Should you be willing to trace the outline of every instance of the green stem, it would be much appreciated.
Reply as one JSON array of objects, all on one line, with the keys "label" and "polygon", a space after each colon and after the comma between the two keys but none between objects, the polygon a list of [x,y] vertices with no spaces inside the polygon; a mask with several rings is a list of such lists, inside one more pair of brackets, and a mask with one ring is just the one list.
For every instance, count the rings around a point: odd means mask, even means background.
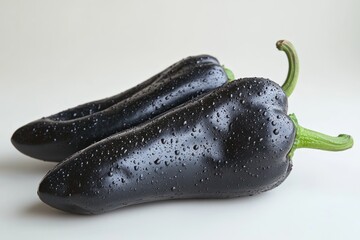
[{"label": "green stem", "polygon": [[231,70],[227,68],[223,65],[222,66],[228,78],[228,82],[230,82],[234,80],[235,80],[235,78],[234,74]]},{"label": "green stem", "polygon": [[299,69],[299,62],[297,54],[294,47],[289,41],[283,40],[279,40],[276,44],[277,48],[280,50],[285,52],[287,56],[289,65],[289,68],[286,80],[282,87],[283,90],[288,97],[291,95],[296,85],[298,79]]},{"label": "green stem", "polygon": [[292,158],[295,150],[299,148],[308,148],[324,150],[331,151],[340,151],[348,149],[353,146],[353,138],[349,135],[341,134],[336,137],[330,136],[311,130],[304,128],[299,125],[296,117],[293,113],[289,115],[295,126],[296,130],[296,134],[294,143],[292,148],[288,156]]}]

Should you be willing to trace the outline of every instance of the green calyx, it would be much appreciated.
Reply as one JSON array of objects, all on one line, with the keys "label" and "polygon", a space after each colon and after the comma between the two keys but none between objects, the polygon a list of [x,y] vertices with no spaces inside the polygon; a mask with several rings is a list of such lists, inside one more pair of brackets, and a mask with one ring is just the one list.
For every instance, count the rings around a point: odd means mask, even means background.
[{"label": "green calyx", "polygon": [[223,65],[222,66],[227,76],[228,80],[228,82],[230,82],[234,80],[235,80],[235,76],[233,72],[229,69],[227,68]]},{"label": "green calyx", "polygon": [[288,115],[295,125],[296,131],[295,139],[292,147],[288,155],[290,159],[292,158],[296,149],[303,148],[308,148],[324,150],[331,151],[342,151],[351,148],[353,145],[353,138],[349,135],[341,134],[336,137],[326,135],[300,126],[295,115],[293,114]]},{"label": "green calyx", "polygon": [[291,95],[296,85],[298,79],[299,69],[299,62],[297,54],[294,47],[289,41],[284,40],[281,40],[277,41],[276,46],[280,51],[284,51],[286,54],[288,59],[289,67],[289,68],[286,80],[282,87],[283,90],[287,96],[288,97]]},{"label": "green calyx", "polygon": [[[351,148],[353,145],[353,138],[349,135],[341,134],[336,137],[326,135],[300,126],[295,115],[293,114],[288,115],[295,125],[295,129],[296,133],[294,142],[292,147],[288,155],[289,158],[292,158],[296,149],[303,148],[307,148],[324,150],[331,151],[342,151]],[[295,88],[298,79],[299,69],[299,62],[297,54],[293,45],[289,41],[281,40],[276,43],[278,49],[285,52],[287,56],[289,64],[289,68],[287,77],[285,83],[281,86],[288,98],[291,95]]]}]

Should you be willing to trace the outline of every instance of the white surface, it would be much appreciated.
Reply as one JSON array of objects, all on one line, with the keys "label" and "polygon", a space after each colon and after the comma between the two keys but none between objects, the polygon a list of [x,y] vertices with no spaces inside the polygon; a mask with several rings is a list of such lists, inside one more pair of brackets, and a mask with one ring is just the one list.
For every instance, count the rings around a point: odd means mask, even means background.
[{"label": "white surface", "polygon": [[[337,239],[358,239],[360,235],[360,152],[357,142],[360,138],[359,118],[360,88],[360,1],[329,1],[188,1],[30,1],[0,0],[0,101],[1,113],[0,148],[0,239],[109,239]],[[275,41],[282,38],[291,40],[297,48],[301,63],[299,83],[290,100],[290,112],[295,112],[302,125],[328,134],[351,133],[356,142],[352,150],[336,153],[309,150],[298,150],[295,155],[293,172],[280,187],[258,196],[232,200],[170,201],[130,207],[99,216],[86,217],[62,213],[43,204],[36,195],[37,186],[42,177],[54,164],[41,162],[22,155],[13,148],[10,142],[11,133],[25,123],[78,104],[118,93],[146,79],[176,61],[189,55],[207,53],[216,56],[239,77],[250,76],[266,76],[281,84],[286,76],[287,62],[285,55],[276,50]]]}]

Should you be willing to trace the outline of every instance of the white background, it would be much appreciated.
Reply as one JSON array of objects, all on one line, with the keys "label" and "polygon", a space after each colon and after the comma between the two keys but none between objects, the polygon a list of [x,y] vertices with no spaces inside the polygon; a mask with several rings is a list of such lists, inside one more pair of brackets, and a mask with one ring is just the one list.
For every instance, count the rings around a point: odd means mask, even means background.
[{"label": "white background", "polygon": [[[0,204],[0,239],[144,239],[360,239],[360,152],[357,142],[360,138],[359,118],[360,86],[360,0],[327,1],[184,1],[34,1],[0,0]],[[203,200],[171,201],[134,206],[98,216],[81,216],[68,214],[55,210],[42,203],[36,194],[38,184],[43,176],[54,164],[42,162],[25,156],[16,151],[10,142],[11,134],[20,126],[36,119],[85,102],[113,95],[141,82],[182,58],[192,55],[207,53],[215,56],[239,77],[251,76],[266,77],[283,84],[288,68],[285,54],[275,49],[275,42],[283,38],[291,40],[298,50],[301,65],[299,82],[289,101],[289,112],[294,112],[303,126],[329,134],[350,133],[356,141],[352,150],[337,153],[312,150],[298,150],[295,154],[293,171],[281,186],[271,191],[257,196],[230,200]]]}]

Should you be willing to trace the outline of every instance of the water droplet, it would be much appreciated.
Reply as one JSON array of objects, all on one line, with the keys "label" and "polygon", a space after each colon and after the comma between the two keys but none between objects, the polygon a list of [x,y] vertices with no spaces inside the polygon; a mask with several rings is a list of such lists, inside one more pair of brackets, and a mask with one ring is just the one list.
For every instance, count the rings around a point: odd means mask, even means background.
[{"label": "water droplet", "polygon": [[280,134],[279,133],[279,130],[278,129],[274,129],[273,133],[276,135]]},{"label": "water droplet", "polygon": [[198,145],[194,145],[193,148],[194,150],[198,150],[199,148],[199,146]]},{"label": "water droplet", "polygon": [[153,162],[157,165],[159,165],[161,161],[159,158],[157,159]]}]

